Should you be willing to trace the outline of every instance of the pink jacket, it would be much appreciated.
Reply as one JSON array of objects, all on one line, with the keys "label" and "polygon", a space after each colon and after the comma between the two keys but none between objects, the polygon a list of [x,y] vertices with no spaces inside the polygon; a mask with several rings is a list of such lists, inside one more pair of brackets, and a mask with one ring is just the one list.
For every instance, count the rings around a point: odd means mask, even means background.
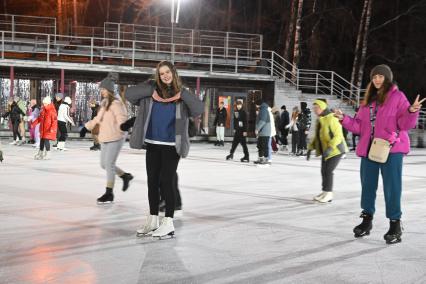
[{"label": "pink jacket", "polygon": [[[374,137],[388,140],[392,143],[395,142],[390,152],[393,153],[408,153],[410,149],[410,142],[408,134],[408,130],[415,127],[418,118],[419,112],[411,113],[409,111],[410,104],[407,99],[404,93],[398,90],[397,86],[394,85],[387,95],[387,98],[384,104],[378,107],[376,116]],[[342,124],[347,130],[360,136],[359,142],[356,149],[356,154],[361,157],[367,157],[370,143],[371,128],[370,115],[370,108],[368,104],[367,106],[361,106],[355,118],[345,115]],[[377,104],[373,103],[373,112]]]},{"label": "pink jacket", "polygon": [[85,124],[85,126],[88,130],[92,130],[99,122],[99,133],[98,138],[100,142],[110,142],[119,140],[124,137],[124,132],[120,130],[120,125],[127,120],[127,111],[125,106],[120,99],[115,99],[107,111],[106,109],[107,101],[105,98],[101,103],[101,107],[96,117]]}]

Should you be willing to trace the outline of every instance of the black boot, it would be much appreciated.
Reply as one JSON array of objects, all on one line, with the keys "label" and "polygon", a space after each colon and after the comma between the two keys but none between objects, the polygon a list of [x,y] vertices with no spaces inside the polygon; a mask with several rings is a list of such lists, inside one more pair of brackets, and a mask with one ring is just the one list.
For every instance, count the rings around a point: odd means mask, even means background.
[{"label": "black boot", "polygon": [[3,153],[0,149],[0,162],[4,161],[3,160]]},{"label": "black boot", "polygon": [[214,144],[214,146],[219,146],[220,144],[219,140],[217,140]]},{"label": "black boot", "polygon": [[246,156],[246,155],[239,160],[242,162],[247,162],[248,164],[249,160],[249,156]]},{"label": "black boot", "polygon": [[401,222],[400,220],[390,220],[390,227],[388,231],[384,236],[384,240],[385,239],[387,244],[392,244],[401,242],[402,229]]},{"label": "black boot", "polygon": [[220,141],[219,147],[220,146],[224,146],[224,141]]},{"label": "black boot", "polygon": [[100,150],[100,144],[98,143],[93,143],[95,144],[91,147],[90,148],[91,151],[96,151]]},{"label": "black boot", "polygon": [[363,218],[363,221],[357,226],[353,229],[354,235],[357,238],[365,236],[370,234],[370,232],[373,226],[372,225],[373,216],[366,213],[362,212],[360,216],[360,218]]},{"label": "black boot", "polygon": [[112,203],[114,199],[114,196],[112,192],[112,188],[108,188],[107,186],[106,191],[102,196],[97,199],[97,203],[100,204]]},{"label": "black boot", "polygon": [[233,158],[233,154],[232,153],[226,156],[226,160],[232,160]]},{"label": "black boot", "polygon": [[123,186],[122,190],[123,192],[127,190],[129,186],[130,181],[134,178],[130,173],[125,173],[121,176],[120,177],[123,181]]}]

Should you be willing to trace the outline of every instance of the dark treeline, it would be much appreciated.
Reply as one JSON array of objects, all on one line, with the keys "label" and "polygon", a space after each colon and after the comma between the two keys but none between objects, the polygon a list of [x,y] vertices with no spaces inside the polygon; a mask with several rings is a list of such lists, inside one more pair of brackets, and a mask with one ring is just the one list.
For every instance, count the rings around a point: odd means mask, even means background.
[{"label": "dark treeline", "polygon": [[[424,77],[426,70],[426,0],[329,0],[325,1],[315,0],[182,0],[180,19],[178,27],[194,29],[216,30],[249,33],[259,33],[264,35],[264,48],[278,52],[291,62],[296,63],[299,68],[334,70],[355,84],[364,87],[368,81],[369,70],[375,65],[384,63],[390,65],[394,72],[395,80],[411,99],[418,93],[426,96],[426,81]],[[78,25],[95,26],[102,26],[104,21],[166,26],[170,26],[170,0],[37,0],[3,0],[0,6],[0,13],[50,16],[59,18],[59,30],[66,31],[75,21]],[[295,43],[295,33],[299,24],[299,40]]]}]

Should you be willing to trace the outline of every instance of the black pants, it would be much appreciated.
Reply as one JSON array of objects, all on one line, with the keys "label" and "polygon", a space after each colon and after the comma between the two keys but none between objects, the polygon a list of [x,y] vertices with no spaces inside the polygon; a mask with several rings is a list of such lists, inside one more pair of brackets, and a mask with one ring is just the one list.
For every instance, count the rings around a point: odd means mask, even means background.
[{"label": "black pants", "polygon": [[289,133],[289,130],[287,129],[282,129],[280,130],[281,134],[279,138],[280,138],[281,144],[286,146],[288,145],[288,141],[287,137]]},{"label": "black pants", "polygon": [[332,157],[326,161],[323,157],[321,163],[322,184],[322,189],[323,191],[332,192],[333,188],[333,177],[334,173],[333,173],[340,161],[343,154],[340,154],[340,155]]},{"label": "black pants", "polygon": [[[173,185],[175,193],[175,209],[178,208],[182,208],[182,202],[179,188],[178,175],[177,173],[176,173],[173,179]],[[163,200],[165,203],[165,199],[161,194],[161,189],[160,192],[160,204]],[[160,186],[161,188],[161,185]]]},{"label": "black pants", "polygon": [[359,135],[356,135],[352,134],[352,149],[355,149],[356,147],[356,137]]},{"label": "black pants", "polygon": [[146,151],[146,168],[148,180],[148,196],[150,208],[150,215],[158,215],[160,198],[160,191],[166,203],[166,211],[165,216],[173,218],[174,214],[176,198],[176,193],[173,184],[173,180],[175,176],[180,157],[176,152],[176,148],[172,146],[151,144],[147,144]]},{"label": "black pants", "polygon": [[245,157],[249,157],[249,154],[247,146],[246,137],[242,135],[244,134],[241,132],[237,132],[239,131],[235,132],[232,143],[232,146],[230,152],[232,154],[234,153],[239,143],[242,146],[244,154]]},{"label": "black pants", "polygon": [[299,145],[298,149],[299,151],[306,150],[307,148],[307,135],[305,134],[305,130],[300,130],[298,131],[299,135],[299,140],[298,147]]},{"label": "black pants", "polygon": [[67,138],[67,129],[66,122],[60,121],[58,121],[58,127],[60,134],[59,139],[58,137],[58,141],[63,142],[65,142]]},{"label": "black pants", "polygon": [[267,158],[269,154],[268,152],[269,146],[268,147],[269,139],[271,137],[265,136],[259,136],[257,142],[258,153],[259,157],[262,157]]},{"label": "black pants", "polygon": [[299,131],[292,131],[292,140],[291,138],[292,144],[292,150],[291,150],[293,154],[296,154],[297,152],[300,148],[299,143]]},{"label": "black pants", "polygon": [[19,131],[19,127],[20,121],[19,120],[13,121],[12,120],[12,124],[13,138],[15,142],[17,137],[18,137],[20,141],[21,139],[22,141],[22,137]]},{"label": "black pants", "polygon": [[43,151],[44,149],[45,147],[46,149],[46,151],[50,151],[50,140],[42,138],[40,141],[40,150]]}]

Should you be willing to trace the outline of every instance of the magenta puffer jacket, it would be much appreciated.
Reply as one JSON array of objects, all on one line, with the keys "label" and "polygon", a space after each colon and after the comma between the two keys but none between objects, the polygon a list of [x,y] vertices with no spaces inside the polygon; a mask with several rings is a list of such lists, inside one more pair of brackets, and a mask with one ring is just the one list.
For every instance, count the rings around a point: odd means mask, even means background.
[{"label": "magenta puffer jacket", "polygon": [[[410,149],[410,142],[408,134],[408,130],[414,128],[418,118],[419,112],[411,113],[409,111],[410,104],[407,99],[404,93],[398,90],[397,86],[394,85],[387,95],[386,102],[378,107],[376,116],[374,137],[388,140],[395,143],[391,149],[390,153],[408,153]],[[349,131],[360,136],[359,142],[356,149],[356,154],[361,157],[367,157],[370,143],[371,128],[370,115],[370,107],[368,105],[360,107],[355,118],[345,115],[342,121],[342,125]],[[373,112],[377,103],[373,102]]]}]

